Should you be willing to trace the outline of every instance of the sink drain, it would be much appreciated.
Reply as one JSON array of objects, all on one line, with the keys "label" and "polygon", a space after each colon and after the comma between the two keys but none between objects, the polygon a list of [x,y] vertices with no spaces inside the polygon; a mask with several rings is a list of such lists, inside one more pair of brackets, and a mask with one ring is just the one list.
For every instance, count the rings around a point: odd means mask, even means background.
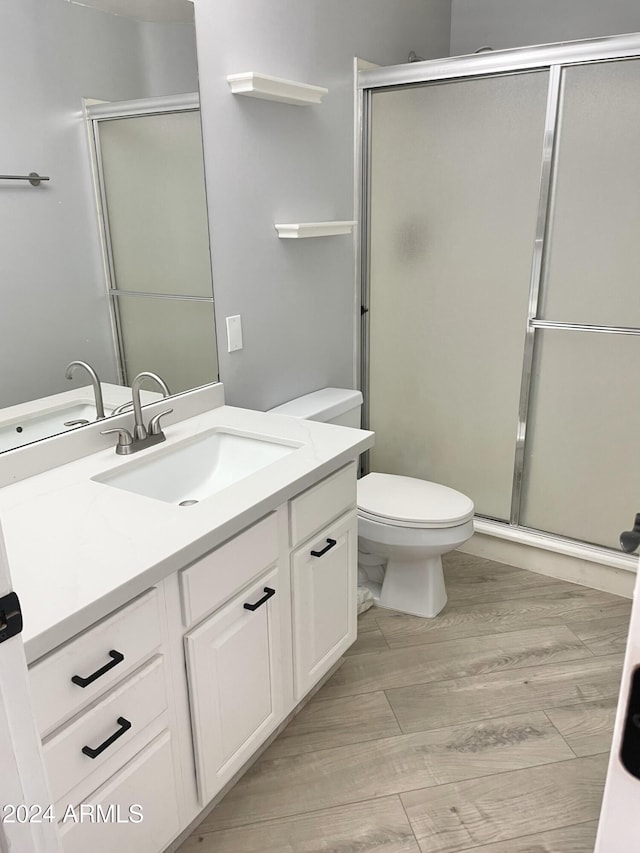
[{"label": "sink drain", "polygon": [[185,500],[180,502],[178,505],[181,506],[191,506],[197,504],[199,501],[195,499],[188,499],[190,500]]}]

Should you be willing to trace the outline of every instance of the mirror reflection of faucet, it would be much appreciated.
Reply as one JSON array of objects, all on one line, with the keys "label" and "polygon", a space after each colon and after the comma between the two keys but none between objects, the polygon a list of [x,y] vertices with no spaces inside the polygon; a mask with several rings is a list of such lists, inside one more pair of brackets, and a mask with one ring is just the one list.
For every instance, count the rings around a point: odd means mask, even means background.
[{"label": "mirror reflection of faucet", "polygon": [[[140,376],[151,378],[158,384],[161,389],[164,398],[170,396],[170,391],[165,381],[157,374],[144,371]],[[113,415],[117,415],[133,408],[133,400],[130,400],[116,407],[111,413]]]},{"label": "mirror reflection of faucet", "polygon": [[[93,388],[95,398],[96,412],[96,420],[100,420],[105,418],[105,414],[103,400],[101,385],[97,374],[94,368],[86,362],[78,360],[68,363],[66,370],[65,375],[68,380],[72,379],[73,375],[77,368],[83,368],[89,375]],[[64,425],[77,425],[69,423]]]},{"label": "mirror reflection of faucet", "polygon": [[[116,449],[117,455],[128,455],[159,443],[165,440],[165,436],[160,426],[160,419],[173,412],[173,409],[167,409],[155,415],[149,421],[147,428],[144,424],[140,396],[141,384],[146,380],[151,380],[159,385],[165,397],[170,394],[168,386],[160,376],[150,371],[143,371],[136,376],[132,383],[132,402],[134,414],[134,425],[133,434],[124,428],[116,428],[102,431],[103,435],[114,433],[119,434]],[[124,408],[120,406],[113,414],[119,413]]]}]

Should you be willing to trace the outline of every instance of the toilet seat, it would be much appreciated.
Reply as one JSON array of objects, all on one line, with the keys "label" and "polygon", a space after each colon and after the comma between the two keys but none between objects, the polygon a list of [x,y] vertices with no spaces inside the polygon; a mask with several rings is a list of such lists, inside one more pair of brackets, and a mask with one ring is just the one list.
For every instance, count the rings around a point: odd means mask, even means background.
[{"label": "toilet seat", "polygon": [[456,527],[464,524],[473,518],[474,508],[473,502],[465,495],[446,486],[415,478],[379,473],[371,473],[359,480],[357,486],[357,497],[358,513],[361,518],[382,524],[398,527],[425,529]]}]

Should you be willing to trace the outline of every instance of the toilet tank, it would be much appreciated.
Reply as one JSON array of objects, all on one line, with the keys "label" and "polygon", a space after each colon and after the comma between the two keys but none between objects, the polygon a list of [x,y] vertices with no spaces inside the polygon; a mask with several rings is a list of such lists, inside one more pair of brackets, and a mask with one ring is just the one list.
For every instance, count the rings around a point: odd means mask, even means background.
[{"label": "toilet tank", "polygon": [[324,388],[300,397],[269,410],[274,413],[350,427],[359,428],[361,421],[361,409],[363,398],[361,391],[336,388]]}]

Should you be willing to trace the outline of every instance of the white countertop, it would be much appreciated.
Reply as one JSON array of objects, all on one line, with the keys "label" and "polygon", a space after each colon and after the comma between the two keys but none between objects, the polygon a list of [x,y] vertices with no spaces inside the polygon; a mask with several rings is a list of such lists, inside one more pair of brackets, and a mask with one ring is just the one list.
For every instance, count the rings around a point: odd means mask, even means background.
[{"label": "white countertop", "polygon": [[[0,489],[0,514],[13,586],[20,599],[24,621],[23,640],[30,663],[178,569],[194,561],[311,484],[357,456],[372,445],[374,433],[226,406],[222,406],[166,427],[167,442],[129,457],[117,456],[111,447]],[[297,450],[193,506],[181,507],[92,481],[92,477],[165,451],[172,445],[215,427],[224,427],[268,438],[302,444]]]}]

